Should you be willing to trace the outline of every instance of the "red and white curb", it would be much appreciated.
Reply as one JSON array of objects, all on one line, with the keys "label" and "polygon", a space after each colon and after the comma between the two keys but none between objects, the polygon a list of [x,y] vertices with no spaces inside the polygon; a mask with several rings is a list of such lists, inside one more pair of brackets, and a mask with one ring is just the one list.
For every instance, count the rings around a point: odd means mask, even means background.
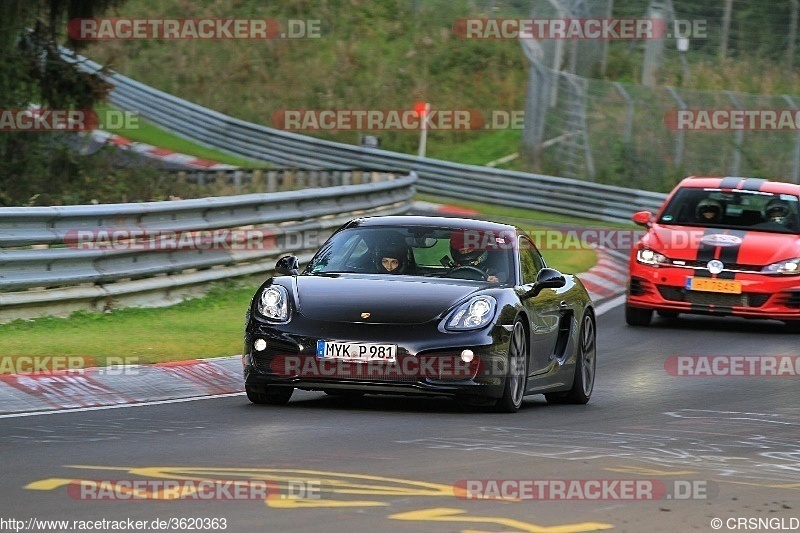
[{"label": "red and white curb", "polygon": [[154,160],[175,164],[182,165],[191,169],[206,170],[234,170],[240,168],[236,166],[224,164],[193,156],[174,152],[170,150],[143,143],[133,141],[124,137],[101,130],[92,130],[91,135],[92,139],[97,142],[114,146],[122,150],[132,152]]},{"label": "red and white curb", "polygon": [[628,272],[627,259],[620,254],[609,252],[603,249],[596,249],[598,261],[589,271],[576,275],[583,283],[595,303],[596,302],[615,297],[625,292],[628,278]]},{"label": "red and white curb", "polygon": [[20,413],[48,412],[66,410],[83,410],[94,407],[139,404],[169,400],[239,393],[243,391],[241,355],[203,360],[194,360],[147,365],[132,365],[105,367],[60,372],[0,375],[0,418],[15,416]]}]

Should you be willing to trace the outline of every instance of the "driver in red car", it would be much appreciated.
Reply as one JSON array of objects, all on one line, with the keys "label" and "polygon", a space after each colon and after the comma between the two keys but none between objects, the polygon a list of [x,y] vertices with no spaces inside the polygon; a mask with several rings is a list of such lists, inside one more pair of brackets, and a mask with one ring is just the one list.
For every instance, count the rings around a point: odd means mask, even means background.
[{"label": "driver in red car", "polygon": [[478,246],[484,240],[479,237],[473,238],[464,231],[455,231],[451,233],[450,244],[450,250],[453,261],[452,268],[465,267],[473,267],[478,269],[486,275],[486,281],[493,282],[505,282],[508,278],[508,271],[507,266],[503,264],[505,257],[501,250],[494,250],[495,246]]}]

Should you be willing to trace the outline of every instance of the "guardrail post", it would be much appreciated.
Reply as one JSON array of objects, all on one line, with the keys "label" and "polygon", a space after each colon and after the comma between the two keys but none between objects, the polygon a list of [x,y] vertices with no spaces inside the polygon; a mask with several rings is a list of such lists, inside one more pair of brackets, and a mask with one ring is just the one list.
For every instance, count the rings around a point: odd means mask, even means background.
[{"label": "guardrail post", "polygon": [[242,179],[242,171],[240,170],[236,170],[233,174],[233,178],[234,184],[235,194],[241,194]]},{"label": "guardrail post", "polygon": [[633,101],[627,92],[619,82],[613,82],[614,86],[626,102],[626,114],[625,125],[623,135],[625,143],[631,143],[632,131],[634,107]]},{"label": "guardrail post", "polygon": [[[739,176],[739,171],[741,155],[741,146],[743,141],[744,129],[737,129],[735,135],[735,143],[733,163],[731,169],[730,176]],[[728,97],[737,110],[741,110],[742,107],[738,100],[731,91],[723,91]]]},{"label": "guardrail post", "polygon": [[[679,129],[676,135],[675,156],[675,167],[680,167],[682,163],[684,144],[685,130]],[[680,97],[677,92],[673,87],[667,86],[666,89],[678,104],[681,110],[686,110],[687,106],[683,100]]]},{"label": "guardrail post", "polygon": [[[798,130],[795,136],[795,142],[792,163],[792,181],[795,183],[800,183],[800,130]],[[787,95],[783,95],[783,97],[787,102],[792,110],[798,110],[792,98]]]}]

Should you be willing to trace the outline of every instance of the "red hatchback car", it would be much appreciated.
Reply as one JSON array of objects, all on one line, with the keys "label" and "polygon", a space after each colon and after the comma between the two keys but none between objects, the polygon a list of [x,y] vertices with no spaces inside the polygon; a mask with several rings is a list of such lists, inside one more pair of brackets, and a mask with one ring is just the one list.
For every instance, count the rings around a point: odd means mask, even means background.
[{"label": "red hatchback car", "polygon": [[793,330],[800,330],[800,185],[753,178],[729,177],[690,177],[683,180],[670,194],[656,216],[646,210],[636,213],[632,220],[648,229],[632,250],[629,265],[630,277],[626,302],[626,320],[629,325],[649,326],[654,311],[665,317],[674,317],[681,313],[687,313],[783,320]]}]

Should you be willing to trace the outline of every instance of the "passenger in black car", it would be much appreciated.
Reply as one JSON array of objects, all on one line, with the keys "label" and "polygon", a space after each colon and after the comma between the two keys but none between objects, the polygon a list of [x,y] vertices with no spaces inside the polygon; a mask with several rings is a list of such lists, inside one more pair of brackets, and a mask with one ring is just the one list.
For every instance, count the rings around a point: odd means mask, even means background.
[{"label": "passenger in black car", "polygon": [[375,266],[377,273],[384,274],[402,274],[407,273],[409,266],[409,253],[408,246],[400,242],[390,242],[381,244],[376,248],[375,255]]}]

